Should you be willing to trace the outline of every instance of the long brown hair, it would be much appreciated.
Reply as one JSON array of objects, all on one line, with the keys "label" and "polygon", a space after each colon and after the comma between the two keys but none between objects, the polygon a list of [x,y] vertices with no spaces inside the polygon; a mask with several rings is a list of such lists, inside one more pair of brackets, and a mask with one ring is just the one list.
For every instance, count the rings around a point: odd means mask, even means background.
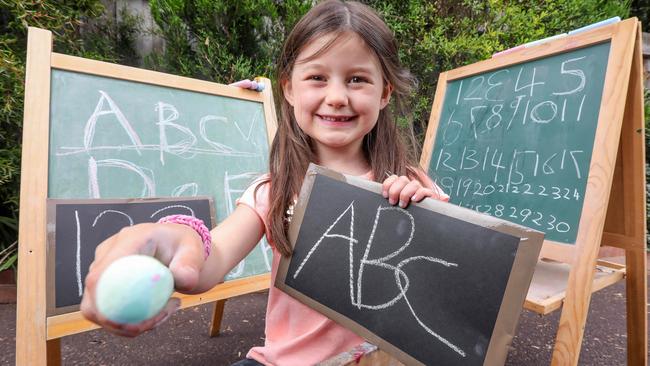
[{"label": "long brown hair", "polygon": [[[406,175],[413,179],[419,179],[414,156],[415,144],[411,123],[399,128],[392,114],[405,115],[404,101],[415,85],[415,80],[399,61],[397,44],[391,31],[377,13],[369,7],[358,2],[345,2],[338,0],[328,0],[320,3],[307,12],[295,26],[286,40],[277,67],[278,86],[290,79],[294,64],[301,50],[313,40],[326,35],[335,35],[314,57],[332,47],[338,38],[346,32],[353,32],[360,36],[379,59],[385,82],[393,87],[391,104],[380,111],[377,124],[364,138],[363,149],[372,171],[375,181],[382,182],[388,174]],[[280,105],[278,128],[270,151],[270,207],[268,217],[269,229],[274,245],[283,256],[291,255],[291,246],[288,239],[286,213],[289,206],[298,194],[309,163],[317,160],[312,148],[310,139],[297,125],[291,105],[286,100],[281,87],[276,87],[276,95],[279,95]]]}]

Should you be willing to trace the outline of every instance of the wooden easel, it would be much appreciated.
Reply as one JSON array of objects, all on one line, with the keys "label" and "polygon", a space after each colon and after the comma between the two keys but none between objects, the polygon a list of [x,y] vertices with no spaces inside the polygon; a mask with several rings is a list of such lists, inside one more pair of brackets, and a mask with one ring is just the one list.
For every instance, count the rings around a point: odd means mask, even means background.
[{"label": "wooden easel", "polygon": [[[644,135],[641,33],[639,21],[633,18],[621,22],[534,47],[513,52],[509,55],[495,58],[441,73],[420,164],[426,170],[429,166],[445,93],[447,82],[506,66],[520,63],[578,48],[611,40],[611,46],[597,129],[582,213],[575,246],[546,240],[540,258],[555,260],[558,264],[540,261],[525,305],[528,309],[544,314],[563,306],[552,361],[552,365],[576,365],[579,358],[583,334],[592,292],[616,282],[626,276],[627,296],[628,365],[647,365],[647,294],[645,224],[645,150]],[[626,267],[596,260],[600,245],[608,245],[625,249]],[[607,269],[604,275],[594,275],[603,265]],[[554,284],[548,284],[553,277],[557,278]]]},{"label": "wooden easel", "polygon": [[[547,258],[557,258],[572,265],[566,285],[555,287],[556,297],[543,300],[530,291],[525,307],[541,314],[546,314],[563,305],[553,356],[553,364],[577,364],[591,293],[601,289],[622,279],[621,272],[625,272],[628,344],[627,360],[629,365],[647,365],[647,270],[645,228],[645,152],[643,110],[643,76],[640,23],[639,23],[632,61],[620,137],[618,150],[602,237],[600,245],[625,249],[625,267],[597,260],[598,246],[586,243],[581,247],[576,247],[573,257],[565,258],[564,248],[544,247],[541,256]],[[542,275],[534,285],[546,281]],[[600,266],[610,267],[604,273]],[[580,268],[597,269],[593,271],[580,270]]]},{"label": "wooden easel", "polygon": [[[46,200],[48,196],[48,174],[50,111],[50,91],[51,69],[60,69],[182,89],[255,101],[263,103],[265,119],[270,122],[267,126],[268,141],[272,140],[276,127],[276,118],[271,88],[267,88],[261,93],[231,88],[216,84],[172,75],[59,54],[52,52],[52,32],[30,27],[28,35],[22,157],[19,238],[16,343],[16,365],[59,365],[61,361],[60,337],[95,329],[96,325],[84,319],[79,312],[48,316],[46,310],[46,259],[48,254],[46,244]],[[210,334],[218,333],[225,299],[240,295],[267,289],[270,283],[270,274],[267,273],[225,282],[205,293],[198,295],[174,294],[181,299],[182,308],[208,303],[217,301]]]}]

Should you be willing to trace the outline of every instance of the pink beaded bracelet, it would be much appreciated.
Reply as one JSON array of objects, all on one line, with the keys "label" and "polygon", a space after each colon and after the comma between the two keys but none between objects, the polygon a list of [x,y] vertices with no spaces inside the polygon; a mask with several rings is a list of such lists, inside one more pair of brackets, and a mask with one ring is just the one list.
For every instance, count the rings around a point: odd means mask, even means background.
[{"label": "pink beaded bracelet", "polygon": [[170,223],[183,224],[189,226],[195,230],[200,236],[203,242],[204,250],[204,255],[206,259],[210,255],[212,243],[211,235],[210,231],[201,219],[192,216],[177,214],[163,217],[157,221],[160,223]]}]

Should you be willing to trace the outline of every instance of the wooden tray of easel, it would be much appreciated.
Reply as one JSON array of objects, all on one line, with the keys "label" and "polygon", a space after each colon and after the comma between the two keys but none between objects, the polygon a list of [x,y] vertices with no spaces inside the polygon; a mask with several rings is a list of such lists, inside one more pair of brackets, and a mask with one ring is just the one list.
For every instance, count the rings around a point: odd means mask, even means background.
[{"label": "wooden tray of easel", "polygon": [[[524,308],[535,312],[544,315],[548,314],[561,307],[566,296],[566,292],[571,268],[570,264],[545,259],[538,261],[524,306]],[[601,260],[599,260],[593,274],[592,292],[598,291],[623,279],[625,275],[625,266],[617,263]]]}]

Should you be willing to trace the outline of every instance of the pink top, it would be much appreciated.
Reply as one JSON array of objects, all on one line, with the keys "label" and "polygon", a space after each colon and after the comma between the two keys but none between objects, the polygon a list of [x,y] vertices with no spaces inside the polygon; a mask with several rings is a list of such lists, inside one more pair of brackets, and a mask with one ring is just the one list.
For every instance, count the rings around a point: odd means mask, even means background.
[{"label": "pink top", "polygon": [[[301,303],[275,287],[270,286],[266,313],[265,336],[265,346],[251,348],[246,358],[251,358],[266,365],[279,365],[283,366],[300,365],[311,365],[328,359],[340,353],[348,351],[365,341],[360,337],[321,314]],[[269,209],[269,183],[262,184],[255,195],[255,187],[260,184],[257,180],[247,189],[237,203],[249,206],[257,213],[264,224],[267,238],[273,249],[273,257],[270,282],[274,284],[281,255],[276,249],[269,235],[267,218]],[[431,185],[438,194],[436,198],[446,201],[450,198],[427,177]],[[370,179],[372,174],[368,173],[362,177]]]}]

